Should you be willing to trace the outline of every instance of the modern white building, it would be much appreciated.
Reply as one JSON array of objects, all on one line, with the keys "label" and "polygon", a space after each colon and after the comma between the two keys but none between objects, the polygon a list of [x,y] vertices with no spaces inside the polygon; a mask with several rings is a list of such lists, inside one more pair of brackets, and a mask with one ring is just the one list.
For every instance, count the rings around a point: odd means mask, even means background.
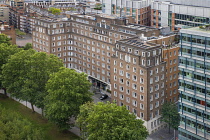
[{"label": "modern white building", "polygon": [[197,27],[186,29],[181,29],[180,34],[180,39],[181,37],[180,43],[179,66],[180,73],[179,78],[179,89],[180,93],[179,104],[180,122],[179,131],[179,140],[210,140],[210,30],[209,26],[205,27]]},{"label": "modern white building", "polygon": [[155,1],[151,3],[151,26],[156,27],[156,28],[161,27],[170,26],[172,30],[175,30],[181,28],[185,28],[190,26],[194,27],[203,25],[208,24],[210,24],[210,1],[208,0],[168,0],[170,1],[162,0],[155,0]]},{"label": "modern white building", "polygon": [[150,5],[152,0],[102,0],[102,5],[103,3],[102,9],[103,13],[111,15],[112,14],[117,14],[123,16],[133,16],[137,24],[148,25],[150,24]]}]

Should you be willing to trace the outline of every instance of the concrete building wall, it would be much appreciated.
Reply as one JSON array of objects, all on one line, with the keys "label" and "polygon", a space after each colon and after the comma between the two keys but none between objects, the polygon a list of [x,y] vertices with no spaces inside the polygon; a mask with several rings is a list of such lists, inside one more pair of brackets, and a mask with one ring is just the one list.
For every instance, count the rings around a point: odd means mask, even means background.
[{"label": "concrete building wall", "polygon": [[9,7],[7,7],[3,6],[5,7],[0,7],[0,20],[4,22],[9,23]]}]

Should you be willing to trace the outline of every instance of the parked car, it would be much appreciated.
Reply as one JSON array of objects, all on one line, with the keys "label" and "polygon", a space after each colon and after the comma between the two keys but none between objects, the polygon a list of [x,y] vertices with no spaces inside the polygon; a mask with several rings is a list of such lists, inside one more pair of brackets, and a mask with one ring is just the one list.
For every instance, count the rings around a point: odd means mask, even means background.
[{"label": "parked car", "polygon": [[98,99],[103,100],[109,97],[108,96],[108,95],[105,94],[103,95]]}]

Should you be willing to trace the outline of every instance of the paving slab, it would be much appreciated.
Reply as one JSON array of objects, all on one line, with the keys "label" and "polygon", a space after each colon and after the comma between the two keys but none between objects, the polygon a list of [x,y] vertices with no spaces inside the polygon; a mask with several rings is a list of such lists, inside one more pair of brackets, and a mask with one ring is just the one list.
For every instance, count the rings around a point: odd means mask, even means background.
[{"label": "paving slab", "polygon": [[21,38],[17,36],[16,37],[16,44],[19,46],[24,46],[28,43],[32,43],[32,35],[31,34],[27,34],[22,36],[24,38]]}]

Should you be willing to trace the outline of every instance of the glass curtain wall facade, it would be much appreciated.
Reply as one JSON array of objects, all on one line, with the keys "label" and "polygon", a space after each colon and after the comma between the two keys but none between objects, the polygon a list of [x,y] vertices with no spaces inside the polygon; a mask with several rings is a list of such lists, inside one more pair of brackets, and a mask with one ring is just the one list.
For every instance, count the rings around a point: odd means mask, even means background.
[{"label": "glass curtain wall facade", "polygon": [[210,24],[210,20],[209,20],[210,18],[206,17],[192,16],[193,15],[178,14],[176,12],[175,17],[175,25],[176,25],[180,24],[194,27],[199,26],[205,25],[206,24]]},{"label": "glass curtain wall facade", "polygon": [[[175,25],[180,25],[178,24],[185,25],[187,26],[185,27],[193,27],[202,26],[208,24],[210,24],[210,18],[195,16],[188,15],[175,13]],[[172,24],[172,13],[171,10],[168,14],[168,26],[170,26],[171,28]]]},{"label": "glass curtain wall facade", "polygon": [[[209,33],[209,38],[201,33],[203,32],[184,32],[183,33],[181,29],[180,42],[179,67],[180,71],[179,78],[179,90],[180,94],[179,105],[179,110],[181,121],[180,119],[179,134],[179,140],[203,140],[210,139],[210,30]],[[189,29],[184,29],[187,30]]]}]

